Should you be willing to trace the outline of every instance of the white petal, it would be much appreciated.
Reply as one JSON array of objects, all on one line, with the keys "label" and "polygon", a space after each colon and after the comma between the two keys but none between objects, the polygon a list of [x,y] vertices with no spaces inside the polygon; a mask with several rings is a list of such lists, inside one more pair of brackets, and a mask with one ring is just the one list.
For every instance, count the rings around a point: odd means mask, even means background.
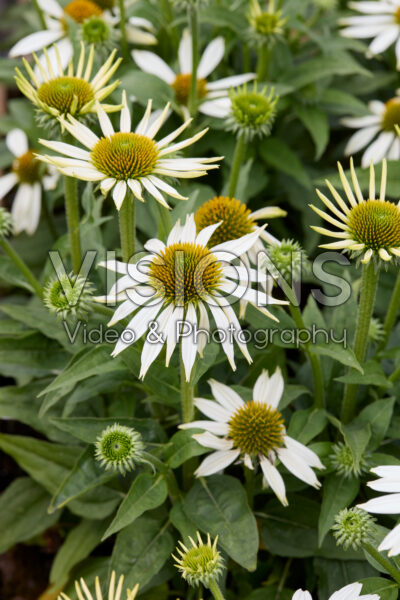
[{"label": "white petal", "polygon": [[101,129],[105,137],[111,137],[115,133],[110,119],[107,114],[103,109],[100,104],[97,104],[97,113],[99,120]]},{"label": "white petal", "polygon": [[195,337],[193,333],[197,327],[197,319],[196,310],[192,304],[189,304],[186,311],[185,322],[189,323],[191,327],[190,333],[184,336],[181,340],[182,355],[186,378],[186,381],[190,381],[191,374],[197,351],[197,345]]},{"label": "white petal", "polygon": [[244,402],[237,392],[235,392],[232,388],[221,383],[211,378],[208,382],[211,388],[212,394],[219,404],[232,414],[237,410],[244,406]]},{"label": "white petal", "polygon": [[219,403],[214,401],[201,398],[195,398],[194,402],[196,407],[205,415],[211,419],[215,421],[227,423],[232,417],[232,412],[222,407]]},{"label": "white petal", "polygon": [[293,594],[292,599],[293,600],[312,600],[312,596],[311,596],[310,592],[301,590],[302,589],[299,589]]},{"label": "white petal", "polygon": [[213,449],[218,450],[228,450],[232,449],[233,442],[224,438],[220,438],[209,432],[204,432],[200,434],[193,434],[192,438],[193,437],[198,443],[204,447]]},{"label": "white petal", "polygon": [[[182,36],[180,43],[178,52],[180,73],[184,74],[188,74],[192,72],[192,40],[189,31],[185,29]],[[198,79],[200,76],[198,72]]]},{"label": "white petal", "polygon": [[316,488],[320,487],[317,477],[313,471],[304,460],[294,452],[285,448],[278,448],[277,453],[279,458],[284,465],[295,477]]},{"label": "white petal", "polygon": [[290,450],[299,455],[306,463],[312,467],[323,469],[324,467],[319,458],[317,454],[307,447],[296,440],[292,438],[287,435],[285,435],[284,439],[286,447]]},{"label": "white petal", "polygon": [[42,192],[40,183],[36,182],[32,187],[31,196],[31,204],[29,212],[29,219],[26,225],[26,230],[29,235],[32,235],[36,230],[38,226],[40,218],[41,208],[41,200]]},{"label": "white petal", "polygon": [[274,408],[278,407],[284,388],[284,381],[279,366],[271,377],[267,373],[264,369],[256,381],[253,391],[253,398],[254,402],[262,402]]},{"label": "white petal", "polygon": [[207,89],[211,91],[218,90],[229,90],[233,87],[236,87],[254,79],[257,76],[253,73],[247,73],[245,74],[232,76],[221,79],[211,82],[207,83]]},{"label": "white petal", "polygon": [[240,450],[220,450],[222,451],[217,451],[206,457],[195,472],[195,475],[198,477],[208,476],[218,472],[224,469],[231,464],[237,459],[240,454]]},{"label": "white petal", "polygon": [[221,330],[220,343],[226,355],[231,366],[232,370],[236,370],[236,367],[234,357],[234,350],[232,336],[229,335],[229,322],[224,312],[221,308],[214,305],[214,303],[208,303],[209,308],[214,318],[217,328]]},{"label": "white petal", "polygon": [[217,66],[221,61],[224,55],[225,45],[224,38],[221,36],[211,41],[204,51],[198,66],[197,75],[198,79],[206,79],[210,74]]},{"label": "white petal", "polygon": [[39,50],[49,45],[63,37],[66,34],[61,30],[43,30],[31,34],[23,38],[12,47],[9,53],[9,57],[16,57],[26,55]]},{"label": "white petal", "polygon": [[389,149],[395,138],[395,134],[392,132],[382,132],[379,136],[367,149],[363,155],[362,160],[362,166],[366,167],[370,165],[371,161],[375,164],[379,163],[386,155]]},{"label": "white petal", "polygon": [[345,153],[348,157],[356,153],[363,148],[369,144],[369,143],[375,136],[380,130],[380,126],[374,126],[364,128],[358,131],[351,136],[345,148]]},{"label": "white petal", "polygon": [[122,180],[121,180],[116,183],[116,184],[113,190],[113,199],[115,203],[117,210],[119,211],[126,196],[127,186],[126,182]]},{"label": "white petal", "polygon": [[38,3],[41,9],[46,13],[58,19],[63,16],[63,10],[56,0],[38,0]]},{"label": "white petal", "polygon": [[176,76],[170,67],[166,64],[164,60],[154,53],[147,51],[142,51],[134,50],[132,53],[133,58],[138,66],[144,71],[152,74],[160,78],[170,85],[174,82]]},{"label": "white petal", "polygon": [[375,498],[368,501],[357,506],[369,512],[380,514],[396,514],[400,513],[400,493],[396,494],[390,494]]},{"label": "white petal", "polygon": [[379,551],[383,551],[388,550],[389,552],[389,556],[395,556],[400,553],[400,524],[396,526],[391,530],[382,541],[379,547]]},{"label": "white petal", "polygon": [[369,47],[370,51],[374,54],[379,54],[383,52],[398,39],[399,35],[399,28],[397,24],[392,27],[386,27],[372,42]]},{"label": "white petal", "polygon": [[18,178],[16,174],[12,172],[0,177],[0,199],[4,198],[9,192],[17,183],[18,182]]},{"label": "white petal", "polygon": [[6,144],[8,148],[13,155],[17,157],[25,154],[28,150],[28,139],[24,131],[20,129],[14,129],[7,133],[6,140]]},{"label": "white petal", "polygon": [[187,242],[190,243],[194,243],[196,238],[196,225],[194,220],[194,216],[195,215],[191,214],[187,216],[186,221],[184,225],[180,231],[180,242],[183,243]]},{"label": "white petal", "polygon": [[207,245],[209,240],[212,236],[216,229],[221,225],[222,221],[215,224],[206,227],[200,231],[196,238],[196,245],[208,246]]},{"label": "white petal", "polygon": [[154,340],[154,333],[152,337],[148,335],[144,344],[141,356],[141,368],[139,378],[143,378],[147,372],[147,371],[159,354],[164,346],[165,340],[164,332],[174,308],[172,304],[171,304],[159,315],[155,322],[156,324],[157,337]]},{"label": "white petal", "polygon": [[369,127],[375,125],[380,125],[381,121],[381,116],[373,114],[374,115],[369,115],[362,117],[350,117],[342,118],[340,122],[347,127],[359,129],[360,128],[364,128]]},{"label": "white petal", "polygon": [[279,472],[273,464],[265,457],[261,455],[260,460],[260,464],[264,475],[269,485],[283,505],[286,506],[288,505],[286,494],[285,485],[282,477]]},{"label": "white petal", "polygon": [[[118,355],[122,351],[141,337],[149,327],[151,322],[154,320],[160,310],[161,304],[157,303],[142,308],[137,312],[123,332],[116,345],[112,354],[114,356]],[[130,342],[126,338],[126,332],[128,331],[132,332],[134,336]]]},{"label": "white petal", "polygon": [[229,98],[219,98],[219,99],[202,102],[199,106],[199,112],[212,117],[219,118],[223,118],[227,117],[230,111],[231,107],[231,102]]},{"label": "white petal", "polygon": [[192,429],[196,428],[203,429],[217,435],[227,435],[229,430],[228,424],[224,423],[219,423],[212,421],[197,420],[192,422],[179,425],[179,429]]}]

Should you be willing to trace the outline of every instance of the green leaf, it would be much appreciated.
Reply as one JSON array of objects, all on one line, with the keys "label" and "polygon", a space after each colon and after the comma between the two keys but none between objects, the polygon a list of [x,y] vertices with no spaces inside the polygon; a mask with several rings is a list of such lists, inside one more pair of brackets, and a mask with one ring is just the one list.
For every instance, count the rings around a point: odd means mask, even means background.
[{"label": "green leaf", "polygon": [[264,140],[260,145],[260,151],[261,155],[265,161],[279,171],[291,176],[299,183],[308,189],[311,189],[311,182],[309,177],[297,156],[283,141],[277,138],[270,137]]},{"label": "green leaf", "polygon": [[114,570],[125,575],[125,586],[132,589],[137,582],[141,589],[160,571],[166,561],[170,556],[174,547],[173,539],[166,526],[163,522],[143,515],[131,525],[120,532],[117,536],[111,559],[110,572]]},{"label": "green leaf", "polygon": [[295,411],[290,421],[290,424],[288,428],[288,434],[303,444],[307,444],[320,433],[325,428],[327,421],[327,417],[326,412],[322,409],[317,409],[312,408],[308,409]]},{"label": "green leaf", "polygon": [[61,589],[68,580],[70,572],[76,565],[88,556],[100,542],[104,528],[98,522],[86,519],[80,522],[67,536],[65,540],[55,556],[52,566],[49,579],[56,589]]},{"label": "green leaf", "polygon": [[297,104],[295,109],[298,117],[309,132],[314,142],[316,149],[315,159],[318,160],[324,152],[329,141],[330,130],[328,117],[325,112],[315,107],[311,107],[299,104]]},{"label": "green leaf", "polygon": [[201,455],[207,452],[207,448],[203,447],[192,437],[194,433],[198,433],[202,430],[196,429],[186,430],[179,431],[172,436],[166,447],[165,458],[170,467],[174,469],[178,467],[192,457]]},{"label": "green leaf", "polygon": [[64,366],[69,356],[56,342],[52,341],[38,333],[17,339],[7,338],[0,338],[0,373],[6,376],[14,377],[25,376],[42,376],[59,372]]},{"label": "green leaf", "polygon": [[15,479],[0,495],[0,555],[18,543],[27,541],[33,538],[52,526],[57,522],[59,515],[47,515],[47,507],[49,503],[50,497],[43,488],[30,478],[25,477]]},{"label": "green leaf", "polygon": [[135,478],[114,519],[103,536],[103,540],[125,527],[129,525],[145,512],[158,507],[164,502],[167,496],[168,492],[167,484],[163,475],[157,474],[152,475],[147,473],[142,473]]},{"label": "green leaf", "polygon": [[365,407],[360,413],[353,423],[356,425],[370,426],[371,436],[368,448],[372,450],[376,449],[381,443],[385,437],[388,428],[391,423],[395,402],[395,398],[384,398],[386,399],[377,400]]},{"label": "green leaf", "polygon": [[248,505],[245,490],[238,480],[226,475],[218,475],[197,481],[186,496],[183,506],[187,517],[201,530],[205,533],[209,533],[213,538],[218,535],[220,545],[229,555],[235,561],[249,571],[256,570],[258,545],[258,534],[256,522],[253,514]]},{"label": "green leaf", "polygon": [[352,371],[341,377],[335,378],[335,380],[347,384],[370,385],[388,388],[392,387],[393,385],[387,378],[381,366],[375,360],[371,360],[362,365],[363,373]]},{"label": "green leaf", "polygon": [[52,499],[49,509],[50,514],[90,490],[101,485],[114,477],[113,471],[106,471],[94,457],[94,446],[90,444],[83,452],[76,462],[72,469],[63,481]]},{"label": "green leaf", "polygon": [[322,490],[322,502],[318,525],[318,543],[321,547],[326,535],[334,523],[335,516],[343,509],[349,506],[358,494],[360,483],[356,477],[346,478],[335,474],[331,474],[325,478]]},{"label": "green leaf", "polygon": [[321,345],[317,344],[313,345],[310,349],[312,352],[319,355],[328,356],[336,360],[345,365],[357,369],[361,373],[363,373],[363,369],[357,360],[352,349],[350,348],[346,348],[339,344],[332,342],[328,344]]},{"label": "green leaf", "polygon": [[153,99],[155,108],[163,108],[167,102],[173,100],[173,92],[172,87],[157,76],[137,70],[133,70],[131,66],[128,71],[121,76],[121,89],[125,89],[128,94],[134,95],[141,104],[146,105],[149,98]]},{"label": "green leaf", "polygon": [[15,265],[8,256],[0,255],[0,281],[3,287],[15,286],[27,290],[32,293],[35,292],[31,286],[21,274]]},{"label": "green leaf", "polygon": [[177,501],[172,507],[170,511],[170,519],[175,528],[179,531],[182,540],[185,545],[189,538],[195,539],[196,535],[197,529],[196,525],[188,518],[184,511],[183,501]]},{"label": "green leaf", "polygon": [[379,577],[368,577],[370,578],[360,579],[360,583],[363,585],[362,590],[362,595],[371,594],[378,594],[381,600],[396,600],[398,596],[398,585],[392,580]]},{"label": "green leaf", "polygon": [[306,86],[321,79],[325,79],[334,75],[347,75],[359,73],[371,77],[370,72],[363,68],[348,52],[338,52],[308,60],[300,65],[296,65],[295,69],[286,74],[282,81],[298,89]]},{"label": "green leaf", "polygon": [[358,466],[368,445],[371,435],[371,428],[369,423],[365,424],[357,424],[353,423],[349,425],[342,425],[341,428],[346,444],[350,447],[355,465]]}]

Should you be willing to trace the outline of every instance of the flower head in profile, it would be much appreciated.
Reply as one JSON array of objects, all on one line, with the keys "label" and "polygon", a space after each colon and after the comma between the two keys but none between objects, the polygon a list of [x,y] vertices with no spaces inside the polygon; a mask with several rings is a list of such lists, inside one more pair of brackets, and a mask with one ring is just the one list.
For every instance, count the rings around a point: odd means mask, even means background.
[{"label": "flower head in profile", "polygon": [[58,172],[53,168],[44,169],[36,158],[34,152],[29,146],[29,142],[25,132],[20,129],[14,129],[6,135],[6,146],[15,157],[10,172],[0,177],[0,199],[4,198],[16,185],[17,189],[11,211],[14,233],[18,234],[25,230],[31,236],[36,230],[40,219],[42,195],[42,189],[49,190],[55,188],[58,180]]},{"label": "flower head in profile", "polygon": [[253,469],[255,463],[259,463],[266,480],[282,504],[287,505],[285,485],[282,477],[274,462],[278,460],[296,477],[318,489],[320,484],[312,468],[324,468],[316,453],[287,435],[283,416],[278,409],[284,388],[284,381],[279,367],[271,377],[265,370],[259,376],[253,389],[253,399],[247,403],[232,388],[214,380],[209,381],[214,400],[195,398],[195,406],[211,420],[203,420],[179,425],[183,429],[197,428],[204,429],[203,433],[192,435],[200,445],[215,450],[202,461],[195,474],[199,477],[211,475],[225,468],[240,458],[249,469]]},{"label": "flower head in profile", "polygon": [[397,61],[397,68],[400,69],[400,5],[398,0],[362,0],[364,1],[349,2],[348,7],[361,14],[340,19],[339,23],[345,27],[341,31],[341,35],[349,38],[358,39],[373,39],[369,46],[369,52],[373,55],[378,55],[387,50],[390,46],[394,45]]},{"label": "flower head in profile", "polygon": [[[29,64],[24,58],[24,64],[31,81],[25,77],[20,70],[16,69],[16,82],[20,90],[37,108],[40,115],[49,118],[56,119],[61,116],[73,115],[79,120],[89,113],[96,112],[96,103],[101,103],[107,96],[113,92],[120,82],[116,80],[109,85],[109,81],[119,66],[121,59],[115,60],[116,50],[112,52],[107,60],[93,77],[92,74],[95,48],[92,44],[87,57],[85,47],[82,42],[78,64],[75,70],[72,59],[66,72],[62,65],[58,48],[55,44],[53,48],[56,58],[56,65],[52,65],[46,48],[44,52],[47,63],[47,71],[42,65],[35,54],[34,58],[41,75],[40,81]],[[101,104],[103,111],[112,112],[120,110],[120,106],[112,104]]]},{"label": "flower head in profile", "polygon": [[0,209],[0,239],[7,237],[11,232],[13,228],[12,217],[10,212],[5,208],[1,206]]},{"label": "flower head in profile", "polygon": [[[10,49],[9,56],[14,57],[28,55],[50,46],[56,42],[57,49],[61,58],[62,67],[65,68],[73,57],[73,42],[71,38],[70,23],[80,30],[80,38],[87,43],[103,44],[108,41],[111,35],[111,30],[119,23],[119,15],[116,9],[112,14],[113,2],[108,2],[88,0],[72,0],[63,6],[56,0],[37,0],[44,15],[47,29],[32,33],[20,40]],[[157,41],[152,33],[153,28],[151,23],[145,19],[131,16],[127,25],[127,35],[130,42],[137,44],[153,44]],[[57,62],[54,47],[49,50],[50,61],[54,66]]]},{"label": "flower head in profile", "polygon": [[364,472],[368,471],[368,455],[365,454],[358,459],[355,458],[350,447],[340,441],[339,443],[332,445],[332,453],[329,458],[332,465],[335,470],[339,475],[343,475],[346,478],[359,477]]},{"label": "flower head in profile", "polygon": [[[240,85],[255,78],[255,73],[236,75],[210,82],[208,78],[221,61],[225,52],[225,43],[223,37],[218,37],[211,41],[204,51],[200,60],[197,71],[197,98],[199,102],[198,110],[206,115],[218,118],[224,118],[229,114],[230,106],[229,92],[230,88]],[[179,68],[176,73],[157,55],[151,52],[134,50],[132,56],[139,67],[144,71],[159,77],[173,88],[176,104],[182,112],[185,119],[189,116],[187,107],[192,77],[192,43],[190,33],[185,29],[181,40],[178,53],[179,61]]]},{"label": "flower head in profile", "polygon": [[[362,587],[362,583],[353,583],[348,585],[333,593],[329,598],[329,600],[379,600],[380,596],[377,594],[371,594],[361,595]],[[292,600],[312,600],[312,596],[310,592],[299,589],[292,595]]]},{"label": "flower head in profile", "polygon": [[43,301],[46,307],[59,318],[65,320],[69,317],[85,318],[90,311],[90,302],[92,298],[93,290],[93,285],[84,278],[80,276],[71,273],[69,276],[65,274],[58,276],[47,283],[43,291]]},{"label": "flower head in profile", "polygon": [[[221,335],[221,345],[233,369],[235,369],[234,340],[247,360],[251,361],[239,322],[231,305],[241,299],[247,300],[268,317],[276,319],[265,306],[269,304],[288,304],[284,301],[274,299],[267,293],[252,288],[250,281],[259,281],[259,273],[244,266],[234,266],[230,264],[252,247],[259,234],[259,229],[239,238],[208,248],[208,242],[220,224],[211,225],[197,232],[193,215],[189,215],[183,227],[178,221],[172,229],[165,244],[159,239],[149,240],[144,247],[150,253],[134,264],[111,261],[99,264],[123,275],[110,290],[108,296],[100,297],[97,301],[109,303],[121,302],[108,325],[115,324],[133,313],[133,317],[121,335],[113,351],[113,356],[117,355],[148,332],[142,351],[140,378],[144,377],[148,369],[166,344],[166,364],[168,365],[176,344],[180,340],[182,357],[188,381],[198,352],[201,356],[209,337],[211,315]],[[240,283],[247,276],[247,286]]]},{"label": "flower head in profile", "polygon": [[[379,492],[385,492],[380,496],[358,505],[359,508],[374,514],[400,514],[400,466],[396,465],[390,466],[385,465],[372,468],[371,472],[378,476],[378,479],[367,483],[368,487]],[[380,551],[388,551],[388,556],[396,556],[400,554],[400,524],[397,524],[382,541],[378,549]]]},{"label": "flower head in profile", "polygon": [[335,227],[335,231],[317,226],[312,227],[317,233],[339,239],[335,242],[321,245],[320,247],[329,249],[350,251],[356,256],[362,257],[360,261],[366,265],[372,258],[387,262],[394,258],[400,257],[400,205],[385,200],[387,172],[386,161],[382,162],[382,173],[380,191],[376,198],[374,168],[372,163],[370,169],[369,198],[364,199],[353,164],[351,159],[350,166],[353,190],[340,164],[338,166],[341,181],[347,199],[347,203],[327,179],[326,183],[334,199],[334,203],[317,189],[318,196],[331,213],[327,213],[311,204],[311,208],[326,221]]},{"label": "flower head in profile", "polygon": [[277,9],[275,5],[275,0],[268,0],[268,4],[266,10],[263,10],[258,0],[250,0],[250,10],[248,18],[251,28],[251,39],[256,41],[261,45],[266,44],[271,45],[275,42],[277,38],[283,35],[287,18],[282,16],[282,11]]},{"label": "flower head in profile", "polygon": [[164,181],[163,177],[186,178],[195,178],[205,175],[209,169],[219,168],[215,163],[221,158],[170,158],[170,155],[194,143],[206,133],[205,129],[191,137],[176,143],[172,143],[189,124],[190,120],[174,131],[158,141],[154,139],[167,118],[168,104],[161,114],[154,119],[151,112],[152,102],[149,100],[145,114],[133,132],[131,128],[131,117],[124,91],[120,119],[120,131],[115,132],[112,123],[101,105],[97,103],[96,107],[102,133],[100,138],[90,129],[71,116],[62,120],[63,127],[81,143],[85,148],[54,141],[40,140],[43,145],[60,154],[59,156],[44,155],[38,157],[43,161],[57,167],[60,172],[66,175],[88,181],[96,181],[100,183],[101,191],[105,194],[112,190],[113,201],[119,210],[129,190],[139,200],[143,202],[143,190],[163,205],[169,208],[163,194],[185,200],[174,187]]},{"label": "flower head in profile", "polygon": [[179,541],[179,545],[176,549],[176,554],[179,556],[171,555],[175,561],[175,565],[185,580],[192,586],[197,586],[201,585],[208,587],[210,582],[218,579],[223,571],[224,565],[224,561],[220,553],[217,549],[218,536],[212,544],[209,533],[207,536],[207,543],[204,543],[199,532],[197,532],[197,542],[193,538],[189,537],[190,547],[185,546],[182,541]]},{"label": "flower head in profile", "polygon": [[397,90],[396,96],[385,102],[374,100],[368,103],[370,114],[360,117],[348,117],[341,120],[342,124],[346,126],[357,130],[350,138],[345,149],[345,155],[350,156],[364,149],[361,161],[363,167],[368,167],[372,161],[375,164],[380,162],[385,158],[389,160],[400,160],[400,140],[397,134],[396,127],[400,126],[400,90]]},{"label": "flower head in profile", "polygon": [[[122,594],[123,588],[124,577],[122,574],[116,582],[116,574],[113,570],[110,580],[107,598],[107,600],[123,600]],[[79,581],[75,581],[75,589],[79,600],[93,600],[94,597],[88,587],[84,579],[82,577]],[[95,600],[106,600],[102,593],[99,577],[96,577],[95,582]],[[126,600],[135,600],[139,589],[138,583],[132,590],[127,589],[126,596]],[[58,600],[71,600],[63,591],[58,598]]]},{"label": "flower head in profile", "polygon": [[119,471],[123,476],[127,472],[132,471],[138,463],[144,462],[143,452],[145,448],[142,438],[139,432],[130,427],[122,426],[116,423],[111,426],[107,427],[97,438],[95,445],[95,457],[106,470],[110,470]]},{"label": "flower head in profile", "polygon": [[259,90],[255,82],[253,88],[248,89],[247,84],[230,91],[229,96],[231,103],[231,109],[226,123],[228,129],[243,136],[247,142],[256,137],[264,137],[269,135],[276,115],[276,106],[279,98],[275,94],[273,89],[267,90],[267,86]]},{"label": "flower head in profile", "polygon": [[273,242],[266,247],[267,258],[265,264],[275,280],[282,276],[287,281],[297,281],[301,279],[302,272],[307,269],[307,256],[300,243],[295,240],[283,239],[284,240]]}]

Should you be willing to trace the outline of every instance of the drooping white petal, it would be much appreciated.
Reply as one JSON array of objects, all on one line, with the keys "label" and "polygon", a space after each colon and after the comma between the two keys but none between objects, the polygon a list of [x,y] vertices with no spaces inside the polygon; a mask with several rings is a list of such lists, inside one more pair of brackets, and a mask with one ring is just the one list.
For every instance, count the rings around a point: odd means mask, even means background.
[{"label": "drooping white petal", "polygon": [[389,556],[397,556],[400,552],[400,524],[398,524],[389,532],[382,541],[379,547],[379,551],[389,551]]},{"label": "drooping white petal", "polygon": [[193,437],[198,443],[204,447],[217,450],[228,450],[232,449],[233,443],[231,440],[223,439],[225,438],[220,438],[211,433],[207,431],[199,434],[193,434],[192,438]]},{"label": "drooping white petal", "polygon": [[211,454],[204,459],[198,468],[195,472],[196,477],[202,477],[211,475],[223,470],[231,464],[238,458],[240,454],[240,450],[222,450],[220,451],[216,451]]},{"label": "drooping white petal", "polygon": [[358,507],[362,508],[368,512],[379,514],[396,514],[400,513],[400,493],[393,493],[372,499],[364,503],[357,505]]},{"label": "drooping white petal", "polygon": [[373,126],[367,127],[360,130],[351,136],[345,148],[345,155],[349,156],[356,153],[363,148],[369,144],[370,142],[380,130],[380,126],[374,125]]},{"label": "drooping white petal", "polygon": [[[179,47],[178,52],[179,64],[180,74],[190,74],[192,71],[192,40],[189,31],[185,29],[182,36]],[[199,72],[197,74],[200,78]]]},{"label": "drooping white petal", "polygon": [[303,589],[299,589],[293,594],[292,599],[293,600],[312,600],[312,596],[311,596],[310,592],[302,590]]},{"label": "drooping white petal", "polygon": [[221,406],[218,402],[201,398],[195,398],[194,402],[196,407],[205,415],[214,421],[223,422],[227,423],[232,417],[232,412],[228,410]]},{"label": "drooping white petal", "polygon": [[189,323],[190,327],[190,332],[181,338],[182,358],[186,377],[186,381],[190,381],[192,369],[195,361],[197,350],[197,345],[194,333],[197,327],[197,316],[195,307],[190,303],[187,308],[185,318],[185,322]]},{"label": "drooping white petal", "polygon": [[41,208],[41,200],[42,194],[41,185],[39,182],[35,182],[31,187],[31,199],[30,197],[31,206],[30,206],[28,219],[26,225],[26,230],[29,235],[32,235],[36,230],[38,226],[40,218]]},{"label": "drooping white petal", "polygon": [[244,406],[244,402],[237,392],[235,392],[232,388],[217,381],[211,378],[208,382],[211,388],[213,396],[217,401],[223,407],[233,415],[234,412]]},{"label": "drooping white petal", "polygon": [[287,507],[288,503],[286,496],[286,491],[284,482],[282,477],[279,472],[273,464],[264,456],[260,456],[260,464],[264,475],[269,485],[283,505]]},{"label": "drooping white petal", "polygon": [[211,82],[207,83],[207,89],[212,91],[219,90],[229,90],[230,88],[239,86],[247,82],[252,80],[256,77],[256,73],[245,73],[247,74],[236,75],[223,78],[216,81]]},{"label": "drooping white petal", "polygon": [[127,185],[125,181],[123,180],[119,180],[116,184],[113,189],[113,199],[117,209],[119,211],[126,196],[127,189]]},{"label": "drooping white petal", "polygon": [[290,450],[299,455],[305,462],[312,467],[317,468],[323,469],[324,467],[319,458],[318,455],[306,446],[296,440],[292,438],[287,435],[285,435],[284,439],[286,447]]},{"label": "drooping white petal", "polygon": [[391,132],[382,132],[378,137],[367,149],[363,155],[362,160],[362,166],[366,167],[370,165],[371,161],[375,164],[379,163],[386,156],[389,149],[395,138],[395,133]]},{"label": "drooping white petal", "polygon": [[279,458],[284,465],[295,477],[316,488],[320,488],[320,484],[314,472],[304,460],[294,452],[286,448],[278,448],[277,453]]},{"label": "drooping white petal", "polygon": [[17,175],[13,172],[12,172],[0,177],[0,199],[4,198],[14,186],[18,183],[18,179]]},{"label": "drooping white petal", "polygon": [[65,32],[61,30],[44,30],[33,33],[23,38],[13,46],[9,52],[9,57],[16,57],[26,55],[39,50],[44,47],[49,45],[65,36]]},{"label": "drooping white petal", "polygon": [[220,36],[211,41],[208,45],[204,51],[199,63],[197,73],[197,77],[201,79],[206,79],[210,74],[217,66],[221,61],[224,55],[225,47],[225,43],[224,38]]}]

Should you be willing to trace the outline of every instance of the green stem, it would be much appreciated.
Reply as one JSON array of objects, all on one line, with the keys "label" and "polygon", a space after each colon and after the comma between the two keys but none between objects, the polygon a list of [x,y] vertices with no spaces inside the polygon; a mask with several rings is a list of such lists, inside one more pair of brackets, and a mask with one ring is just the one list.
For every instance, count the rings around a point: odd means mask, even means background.
[{"label": "green stem", "polygon": [[380,554],[380,552],[369,543],[365,543],[363,546],[365,551],[369,553],[391,576],[396,582],[396,583],[400,585],[400,573],[396,567],[387,559]]},{"label": "green stem", "polygon": [[43,194],[42,201],[42,210],[43,214],[50,233],[54,241],[58,240],[58,235],[55,227],[51,212],[50,212],[45,195],[46,194]]},{"label": "green stem", "polygon": [[209,586],[208,586],[215,600],[224,600],[224,596],[223,596],[221,591],[218,585],[215,580],[212,580],[209,584]]},{"label": "green stem", "polygon": [[[356,330],[353,348],[355,356],[359,363],[363,363],[366,355],[370,322],[372,318],[379,273],[372,261],[366,265],[363,264],[360,296],[357,319]],[[347,384],[342,406],[342,411],[341,416],[343,423],[348,423],[353,417],[355,412],[356,398],[358,388],[357,384]]]},{"label": "green stem", "polygon": [[170,231],[172,227],[170,212],[166,207],[157,202],[157,206],[159,215],[159,230],[158,228],[159,237],[166,240]]},{"label": "green stem", "polygon": [[81,265],[81,248],[80,227],[79,206],[77,190],[77,180],[72,177],[64,176],[64,183],[65,205],[67,224],[68,229],[73,272],[78,275]]},{"label": "green stem", "polygon": [[266,44],[263,44],[260,49],[258,54],[257,69],[257,77],[258,81],[265,81],[267,78],[269,66],[270,54],[270,50]]},{"label": "green stem", "polygon": [[[310,362],[313,376],[314,392],[314,400],[316,408],[324,408],[325,404],[324,397],[324,385],[323,374],[320,361],[319,356],[313,353],[310,343],[306,343],[304,347],[305,352]],[[291,315],[298,329],[305,329],[305,326],[301,312],[298,306],[296,306],[290,302],[289,307]]]},{"label": "green stem", "polygon": [[13,248],[5,238],[0,238],[0,246],[13,262],[24,276],[31,286],[39,298],[41,298],[43,293],[42,287],[30,269]]},{"label": "green stem", "polygon": [[394,327],[399,310],[400,306],[400,273],[397,277],[396,282],[391,298],[384,324],[384,336],[381,342],[379,343],[377,351],[383,350],[386,346],[390,335]]},{"label": "green stem", "polygon": [[188,107],[190,115],[194,116],[197,111],[197,79],[198,57],[198,45],[199,29],[197,7],[197,2],[190,2],[188,5],[188,20],[192,43],[192,70],[190,90],[189,92]]},{"label": "green stem", "polygon": [[38,2],[38,0],[33,0],[34,5],[41,25],[43,29],[43,30],[47,30],[47,27],[43,12]]},{"label": "green stem", "polygon": [[121,51],[123,58],[125,61],[129,59],[129,51],[127,38],[126,27],[126,17],[124,0],[119,0],[120,19],[119,26],[120,24],[121,42]]},{"label": "green stem", "polygon": [[102,304],[95,302],[91,302],[90,305],[91,309],[99,314],[106,316],[109,319],[113,316],[114,312],[112,309],[108,308]]},{"label": "green stem", "polygon": [[123,262],[127,263],[133,257],[135,250],[135,207],[133,195],[128,192],[120,208],[119,215],[120,237]]},{"label": "green stem", "polygon": [[190,381],[186,381],[186,377],[184,365],[182,357],[182,350],[180,350],[180,372],[181,394],[182,420],[183,423],[187,423],[193,421],[194,415],[194,390],[193,379],[194,375],[195,365],[193,367],[191,376]]},{"label": "green stem", "polygon": [[237,137],[236,145],[233,160],[230,176],[228,194],[229,198],[233,198],[235,194],[238,180],[243,160],[246,147],[246,143],[243,135],[239,134]]}]

